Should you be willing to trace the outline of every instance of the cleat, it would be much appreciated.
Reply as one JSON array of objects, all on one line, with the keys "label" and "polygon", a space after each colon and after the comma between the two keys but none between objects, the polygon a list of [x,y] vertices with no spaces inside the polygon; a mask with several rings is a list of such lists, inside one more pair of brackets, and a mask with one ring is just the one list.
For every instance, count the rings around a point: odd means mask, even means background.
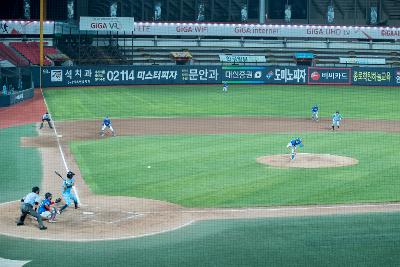
[{"label": "cleat", "polygon": [[21,226],[25,224],[21,222],[19,222],[18,221],[17,226]]},{"label": "cleat", "polygon": [[46,230],[48,228],[45,226],[40,226],[39,229],[42,230]]},{"label": "cleat", "polygon": [[58,222],[54,219],[51,219],[47,221],[50,223],[54,223]]}]

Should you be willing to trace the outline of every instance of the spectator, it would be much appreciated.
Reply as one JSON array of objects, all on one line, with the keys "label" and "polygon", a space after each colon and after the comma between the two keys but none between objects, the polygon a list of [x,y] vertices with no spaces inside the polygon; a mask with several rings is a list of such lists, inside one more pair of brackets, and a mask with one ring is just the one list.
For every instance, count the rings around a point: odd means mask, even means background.
[{"label": "spectator", "polygon": [[3,86],[2,93],[3,95],[7,95],[7,86],[5,83]]},{"label": "spectator", "polygon": [[9,92],[8,92],[11,96],[14,92],[14,89],[11,83],[9,87]]}]

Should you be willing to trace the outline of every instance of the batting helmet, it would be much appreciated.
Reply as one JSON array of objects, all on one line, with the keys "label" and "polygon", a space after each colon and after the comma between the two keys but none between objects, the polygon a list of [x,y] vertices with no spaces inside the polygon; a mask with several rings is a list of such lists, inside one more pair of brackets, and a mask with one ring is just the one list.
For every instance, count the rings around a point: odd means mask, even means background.
[{"label": "batting helmet", "polygon": [[72,171],[68,171],[67,176],[67,178],[71,178],[75,175]]},{"label": "batting helmet", "polygon": [[48,199],[52,197],[52,194],[49,192],[48,191],[45,195],[45,198]]}]

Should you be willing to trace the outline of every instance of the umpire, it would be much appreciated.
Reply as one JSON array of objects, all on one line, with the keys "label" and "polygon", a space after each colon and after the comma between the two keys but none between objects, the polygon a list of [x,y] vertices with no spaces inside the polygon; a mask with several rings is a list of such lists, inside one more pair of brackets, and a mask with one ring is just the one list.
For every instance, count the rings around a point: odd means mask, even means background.
[{"label": "umpire", "polygon": [[39,229],[42,230],[46,230],[47,228],[43,223],[42,218],[36,211],[33,207],[38,205],[40,199],[39,195],[40,189],[36,186],[32,188],[32,192],[26,195],[21,201],[22,202],[20,207],[21,211],[21,215],[19,221],[17,222],[17,226],[25,225],[24,224],[25,219],[28,214],[36,218],[39,224]]}]

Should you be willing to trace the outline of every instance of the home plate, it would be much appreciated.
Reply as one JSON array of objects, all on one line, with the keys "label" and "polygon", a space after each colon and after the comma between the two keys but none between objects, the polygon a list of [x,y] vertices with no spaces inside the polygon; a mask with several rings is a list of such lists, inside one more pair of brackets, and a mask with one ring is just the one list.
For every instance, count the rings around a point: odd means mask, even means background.
[{"label": "home plate", "polygon": [[62,135],[57,135],[58,138],[62,138]]},{"label": "home plate", "polygon": [[95,213],[93,212],[82,212],[83,215],[92,215]]}]

